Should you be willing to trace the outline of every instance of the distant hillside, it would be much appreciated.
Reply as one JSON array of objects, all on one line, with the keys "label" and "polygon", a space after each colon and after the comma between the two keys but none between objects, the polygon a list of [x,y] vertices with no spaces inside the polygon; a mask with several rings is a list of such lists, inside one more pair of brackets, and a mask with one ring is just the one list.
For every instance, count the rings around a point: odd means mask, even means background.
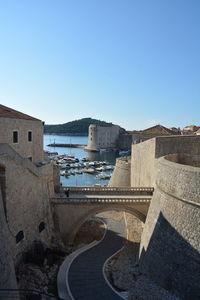
[{"label": "distant hillside", "polygon": [[88,135],[88,128],[90,124],[94,124],[102,126],[111,126],[115,124],[104,122],[106,121],[101,121],[96,119],[88,118],[83,118],[83,119],[72,121],[64,124],[54,125],[45,125],[44,128],[44,133],[47,134],[59,134],[78,135]]}]

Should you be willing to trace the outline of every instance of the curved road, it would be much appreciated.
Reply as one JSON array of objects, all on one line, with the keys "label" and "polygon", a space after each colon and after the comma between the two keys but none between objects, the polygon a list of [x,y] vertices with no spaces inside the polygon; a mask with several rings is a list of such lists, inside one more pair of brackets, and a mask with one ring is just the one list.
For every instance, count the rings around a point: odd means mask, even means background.
[{"label": "curved road", "polygon": [[68,280],[70,289],[73,296],[75,300],[122,300],[122,298],[110,288],[105,279],[103,275],[103,266],[106,260],[121,248],[122,248],[125,240],[126,235],[125,222],[123,217],[120,221],[115,221],[111,219],[104,219],[107,224],[107,231],[103,241],[94,247],[84,252],[77,257],[72,263],[70,267],[69,272]]}]

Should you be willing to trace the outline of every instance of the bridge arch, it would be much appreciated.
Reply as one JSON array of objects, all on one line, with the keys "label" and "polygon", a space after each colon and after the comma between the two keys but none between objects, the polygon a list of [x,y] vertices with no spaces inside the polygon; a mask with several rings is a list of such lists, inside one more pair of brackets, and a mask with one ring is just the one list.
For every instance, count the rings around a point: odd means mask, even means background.
[{"label": "bridge arch", "polygon": [[129,213],[133,215],[143,222],[145,222],[146,217],[149,205],[149,203],[142,203],[138,202],[131,205],[130,203],[126,203],[118,204],[120,203],[105,204],[101,204],[103,203],[97,204],[85,203],[81,205],[67,204],[68,205],[60,204],[54,205],[54,219],[57,230],[61,233],[61,237],[65,244],[72,244],[76,234],[80,228],[82,224],[86,221],[91,217],[97,214],[102,212],[114,210],[119,211],[123,211]]},{"label": "bridge arch", "polygon": [[94,208],[88,211],[78,219],[74,225],[74,228],[72,232],[71,231],[71,236],[69,242],[70,244],[74,242],[73,241],[77,233],[82,225],[89,219],[97,214],[104,212],[113,210],[117,211],[121,211],[129,213],[133,215],[138,218],[138,219],[144,223],[146,218],[146,216],[133,208],[127,208],[123,206],[116,206],[118,207],[113,207],[101,208],[97,210],[98,209]]}]

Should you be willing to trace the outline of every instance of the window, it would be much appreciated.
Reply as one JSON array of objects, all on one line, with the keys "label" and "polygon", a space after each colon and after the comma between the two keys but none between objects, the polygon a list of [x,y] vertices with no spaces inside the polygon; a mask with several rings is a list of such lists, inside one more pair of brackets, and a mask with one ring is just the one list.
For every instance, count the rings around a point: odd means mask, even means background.
[{"label": "window", "polygon": [[13,143],[18,143],[18,131],[13,131]]},{"label": "window", "polygon": [[32,142],[32,131],[28,131],[28,142]]},{"label": "window", "polygon": [[39,233],[43,231],[45,228],[45,223],[43,222],[41,222],[38,227]]},{"label": "window", "polygon": [[18,243],[22,240],[24,239],[24,235],[23,231],[19,231],[16,236],[16,243]]},{"label": "window", "polygon": [[28,157],[29,160],[32,161],[32,157]]}]

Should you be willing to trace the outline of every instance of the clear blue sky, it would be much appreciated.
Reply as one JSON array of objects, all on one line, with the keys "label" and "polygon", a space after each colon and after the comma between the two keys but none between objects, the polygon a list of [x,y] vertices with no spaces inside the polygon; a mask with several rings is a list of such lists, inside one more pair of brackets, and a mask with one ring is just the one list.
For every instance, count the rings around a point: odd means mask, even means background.
[{"label": "clear blue sky", "polygon": [[168,127],[175,126],[183,127],[192,124],[200,125],[200,0],[28,0],[0,0],[0,103],[41,119],[48,124],[59,124],[85,117],[91,117],[112,122],[130,130],[135,129],[143,129],[158,123]]}]

